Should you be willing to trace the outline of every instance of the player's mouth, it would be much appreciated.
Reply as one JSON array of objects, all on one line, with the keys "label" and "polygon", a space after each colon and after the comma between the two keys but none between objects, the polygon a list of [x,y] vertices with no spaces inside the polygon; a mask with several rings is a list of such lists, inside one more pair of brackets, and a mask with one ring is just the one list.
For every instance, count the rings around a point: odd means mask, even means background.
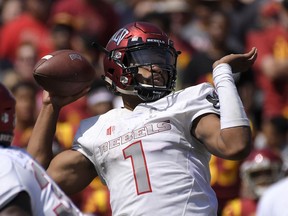
[{"label": "player's mouth", "polygon": [[157,86],[164,86],[165,84],[165,80],[162,74],[156,73],[157,74],[152,74],[154,75],[150,77],[153,84]]}]

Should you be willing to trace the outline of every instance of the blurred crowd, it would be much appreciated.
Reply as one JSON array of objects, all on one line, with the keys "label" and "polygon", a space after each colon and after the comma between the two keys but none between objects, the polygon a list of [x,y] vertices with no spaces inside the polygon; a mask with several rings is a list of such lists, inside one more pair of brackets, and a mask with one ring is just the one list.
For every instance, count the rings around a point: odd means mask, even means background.
[{"label": "blurred crowd", "polygon": [[[24,148],[26,147],[41,104],[41,89],[35,82],[33,76],[33,67],[41,57],[53,51],[63,49],[71,49],[79,51],[94,65],[97,77],[88,94],[84,97],[66,107],[61,111],[54,143],[55,154],[66,148],[70,148],[78,125],[81,119],[103,113],[115,107],[120,107],[122,103],[117,96],[112,95],[106,88],[101,78],[103,71],[102,63],[103,53],[90,45],[95,42],[104,47],[114,32],[126,24],[136,20],[152,22],[160,26],[170,37],[181,54],[178,59],[178,68],[177,89],[204,82],[212,82],[212,65],[214,61],[230,53],[242,53],[254,47],[258,48],[258,58],[251,70],[243,74],[235,74],[235,81],[253,130],[253,151],[245,161],[229,161],[212,156],[210,164],[211,172],[211,183],[217,195],[219,204],[219,215],[248,215],[255,213],[258,201],[267,187],[287,176],[288,170],[288,31],[288,0],[93,0],[0,0],[0,81],[10,89],[16,98],[16,119],[15,135],[12,145]],[[108,216],[112,214],[109,205],[109,191],[97,178],[84,191],[72,197],[76,204],[85,213],[97,216]]]}]

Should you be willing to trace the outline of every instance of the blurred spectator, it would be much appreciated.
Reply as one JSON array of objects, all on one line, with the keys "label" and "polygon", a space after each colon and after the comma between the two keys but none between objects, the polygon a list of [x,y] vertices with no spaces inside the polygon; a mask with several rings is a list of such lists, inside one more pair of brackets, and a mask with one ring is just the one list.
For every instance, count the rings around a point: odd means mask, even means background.
[{"label": "blurred spectator", "polygon": [[9,22],[13,20],[17,17],[22,13],[24,8],[23,7],[24,5],[22,0],[4,0],[2,1],[1,2],[0,22],[0,26],[2,26]]},{"label": "blurred spectator", "polygon": [[256,29],[254,30],[266,28],[274,25],[278,23],[276,22],[279,22],[279,14],[281,7],[281,6],[279,3],[279,1],[271,1],[267,0],[269,1],[263,1],[263,2],[259,10],[258,16],[258,25]]},{"label": "blurred spectator", "polygon": [[13,66],[15,73],[19,75],[20,79],[24,81],[35,82],[34,78],[33,77],[33,70],[35,65],[38,60],[37,58],[38,56],[37,49],[32,42],[25,42],[18,45],[16,52],[16,57]]},{"label": "blurred spectator", "polygon": [[95,79],[101,79],[101,76],[104,75],[104,71],[103,64],[102,65],[103,60],[102,60],[105,54],[101,51],[97,49],[94,46],[90,45],[96,41],[97,41],[94,37],[89,35],[83,34],[77,34],[76,37],[73,38],[73,49],[78,51],[83,54],[82,55],[86,57],[88,61],[92,62],[91,63],[94,67],[96,72],[96,76]]},{"label": "blurred spectator", "polygon": [[[274,116],[282,115],[288,118],[288,60],[288,53],[287,49],[288,39],[287,29],[288,11],[288,0],[283,0],[281,4],[278,2],[279,9],[278,13],[275,12],[271,13],[261,13],[261,16],[272,15],[268,18],[265,18],[266,22],[262,23],[262,29],[252,31],[247,34],[247,42],[246,47],[249,51],[250,47],[256,46],[259,54],[257,60],[253,66],[255,73],[256,83],[258,87],[263,95],[263,100],[262,104],[263,110],[263,118],[270,118]],[[271,4],[270,2],[265,4]]]},{"label": "blurred spectator", "polygon": [[192,12],[192,16],[189,23],[188,23],[182,28],[181,33],[183,36],[185,40],[189,41],[189,42],[193,48],[194,47],[197,51],[203,51],[207,50],[210,41],[208,31],[209,26],[210,22],[210,16],[213,11],[217,9],[219,5],[219,1],[206,1],[196,0],[194,6],[193,4]]},{"label": "blurred spectator", "polygon": [[97,177],[89,184],[87,188],[84,189],[81,193],[82,203],[80,206],[81,210],[85,213],[89,215],[102,216],[112,216],[112,214],[110,204],[110,196],[108,188],[104,185],[102,183],[99,177]]},{"label": "blurred spectator", "polygon": [[216,194],[218,202],[218,212],[219,216],[221,212],[223,208],[227,202],[228,201],[235,198],[239,196],[240,190],[239,186],[241,181],[239,174],[239,170],[241,161],[235,161],[222,159],[211,155],[211,159],[209,164],[211,175],[211,185]]},{"label": "blurred spectator", "polygon": [[287,201],[288,199],[287,194],[288,196],[288,177],[286,177],[286,178],[279,181],[270,186],[266,191],[261,198],[257,207],[256,214],[256,216],[283,216],[288,215]]},{"label": "blurred spectator", "polygon": [[101,61],[102,54],[90,45],[92,42],[96,42],[103,46],[108,42],[113,33],[119,29],[120,18],[117,12],[111,3],[106,0],[63,0],[54,2],[51,12],[50,22],[53,27],[53,34],[54,42],[59,49],[64,43],[60,41],[65,39],[64,37],[58,37],[59,35],[66,36],[66,40],[70,37],[71,48],[80,52],[93,64],[97,72],[97,77],[100,78],[103,73],[103,69]]},{"label": "blurred spectator", "polygon": [[136,20],[136,17],[134,13],[134,9],[136,5],[141,1],[137,0],[111,0],[110,2],[112,3],[116,11],[119,16],[120,20],[119,21],[119,26],[123,26]]},{"label": "blurred spectator", "polygon": [[11,91],[12,87],[17,83],[21,81],[21,79],[19,75],[15,73],[16,72],[12,69],[6,69],[5,72],[4,71],[2,75],[0,72],[0,79],[1,81],[5,86],[6,87]]},{"label": "blurred spectator", "polygon": [[[226,13],[220,10],[214,10],[209,16],[209,24],[207,24],[207,31],[209,38],[209,45],[205,51],[198,51],[194,53],[191,60],[185,70],[179,76],[181,80],[182,86],[184,88],[192,85],[196,85],[203,82],[208,82],[212,83],[212,65],[214,61],[229,53],[237,53],[237,51],[230,47],[226,39],[229,37],[229,30],[232,23],[230,23],[229,18]],[[235,82],[247,113],[253,124],[256,120],[253,113],[256,109],[254,101],[255,90],[254,83],[254,75],[251,69],[245,73],[239,74],[234,74]]]},{"label": "blurred spectator", "polygon": [[242,191],[239,198],[234,199],[228,202],[225,206],[221,215],[224,216],[240,216],[255,215],[257,204],[259,199],[267,189],[270,185],[280,180],[283,176],[282,164],[282,160],[280,156],[269,149],[263,149],[261,150],[253,150],[250,154],[244,161],[241,165],[240,169],[241,173],[242,186]]},{"label": "blurred spectator", "polygon": [[267,148],[261,149],[254,149],[241,165],[240,170],[241,177],[242,181],[242,196],[243,196],[258,200],[263,194],[266,189],[272,184],[284,177],[283,166],[283,161],[281,155],[272,151],[271,149]]},{"label": "blurred spectator", "polygon": [[49,14],[52,1],[48,0],[43,1],[41,0],[26,0],[25,5],[24,12],[13,20],[6,24],[2,26],[1,32],[0,49],[0,59],[13,63],[15,60],[17,48],[21,44],[25,42],[30,42],[36,47],[38,55],[37,58],[38,59],[53,50],[51,38],[50,34],[50,30],[47,25],[47,21]]},{"label": "blurred spectator", "polygon": [[[189,1],[183,0],[162,0],[160,1],[139,1],[135,6],[135,10],[134,12],[137,19],[139,20],[153,23],[157,25],[167,33],[174,44],[175,49],[181,52],[177,60],[177,69],[178,77],[181,77],[182,72],[185,70],[192,57],[195,50],[188,41],[184,39],[181,33],[182,28],[190,18],[191,14],[189,9],[191,8]],[[181,79],[177,79],[177,83],[176,88],[181,90],[182,86]]]},{"label": "blurred spectator", "polygon": [[[32,132],[35,122],[37,114],[36,96],[38,89],[33,83],[25,81],[20,81],[14,85],[11,89],[13,95],[14,95],[16,102],[16,122],[14,130],[14,137],[11,144],[12,146],[16,146],[22,148],[26,148]],[[57,133],[53,145],[53,152],[56,154],[60,152],[63,148],[63,145],[59,142],[57,138]]]},{"label": "blurred spectator", "polygon": [[258,133],[255,139],[255,148],[261,149],[262,148],[268,148],[277,153],[278,154],[280,154],[283,159],[284,163],[284,168],[283,168],[287,173],[288,174],[288,125],[288,119],[287,119],[282,116],[275,116],[275,117],[263,119],[262,125],[261,132]]},{"label": "blurred spectator", "polygon": [[114,8],[112,4],[105,0],[60,0],[62,1],[57,1],[53,4],[51,16],[52,18],[60,13],[65,13],[70,15],[74,18],[74,22],[76,30],[81,33],[94,37],[94,40],[102,45],[106,44],[114,32],[118,30],[119,26],[119,17]]},{"label": "blurred spectator", "polygon": [[87,105],[88,111],[91,116],[94,116],[102,114],[114,108],[113,100],[114,102],[114,96],[107,88],[105,82],[101,80],[96,80],[93,84],[87,96]]},{"label": "blurred spectator", "polygon": [[227,13],[231,24],[232,24],[229,29],[229,36],[227,42],[231,47],[239,53],[242,53],[246,48],[246,36],[248,32],[259,27],[259,15],[262,5],[266,2],[271,2],[271,0],[219,0],[221,9]]},{"label": "blurred spectator", "polygon": [[1,74],[3,81],[3,82],[7,87],[11,89],[11,87],[19,81],[31,82],[32,83],[36,84],[36,83],[33,77],[33,69],[37,61],[37,52],[36,48],[33,43],[27,42],[22,42],[16,49],[16,54],[15,59],[11,68],[2,71]]},{"label": "blurred spectator", "polygon": [[206,47],[203,51],[199,50],[193,54],[192,58],[187,67],[186,70],[183,71],[181,79],[182,79],[182,84],[184,88],[201,83],[204,81],[212,82],[212,66],[213,62],[229,53],[235,53],[235,51],[228,47],[226,40],[228,35],[228,32],[230,25],[228,18],[223,12],[219,11],[215,11],[210,13],[208,18],[206,22],[206,32],[207,36]]},{"label": "blurred spectator", "polygon": [[67,13],[58,13],[60,14],[56,14],[51,18],[50,23],[53,44],[55,50],[68,49],[73,49],[73,38],[75,35],[76,27],[75,20],[72,15],[71,15]]},{"label": "blurred spectator", "polygon": [[[1,41],[2,39],[2,26],[17,18],[23,11],[23,5],[24,5],[22,0],[2,0],[4,1],[0,1],[0,29]],[[8,68],[11,68],[11,62],[9,62],[4,59],[0,58],[0,79],[3,75],[2,74],[2,70],[4,70]]]},{"label": "blurred spectator", "polygon": [[36,112],[36,93],[37,91],[35,86],[29,82],[19,82],[12,88],[12,92],[15,98],[16,102],[16,122],[14,132],[14,138],[12,142],[12,146],[17,146],[22,148],[26,148],[29,139],[35,122],[37,113]]},{"label": "blurred spectator", "polygon": [[[185,19],[185,21],[181,24],[186,24],[186,22],[189,22],[191,18],[191,13],[192,5],[194,5],[195,4],[191,1],[183,0],[156,0],[158,1],[152,0],[140,1],[135,0],[130,4],[133,5],[133,8],[135,19],[141,19],[149,14],[177,14],[179,13],[183,15],[187,15]],[[173,29],[177,31],[175,33],[179,32],[178,31],[177,29]],[[172,23],[175,20],[171,20]]]}]

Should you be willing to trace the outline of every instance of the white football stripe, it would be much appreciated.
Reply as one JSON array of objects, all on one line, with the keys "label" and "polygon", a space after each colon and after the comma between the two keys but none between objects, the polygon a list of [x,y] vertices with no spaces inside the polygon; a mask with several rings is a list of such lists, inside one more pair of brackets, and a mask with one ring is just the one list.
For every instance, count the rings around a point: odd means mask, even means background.
[{"label": "white football stripe", "polygon": [[47,60],[53,57],[53,55],[44,55],[46,56],[43,57],[41,58]]}]

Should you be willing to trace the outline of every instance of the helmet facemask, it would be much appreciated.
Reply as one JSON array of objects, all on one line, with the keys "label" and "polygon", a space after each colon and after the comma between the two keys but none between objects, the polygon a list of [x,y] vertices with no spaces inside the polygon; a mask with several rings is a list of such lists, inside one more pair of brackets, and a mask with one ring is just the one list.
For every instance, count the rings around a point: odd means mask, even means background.
[{"label": "helmet facemask", "polygon": [[[174,90],[176,81],[176,65],[177,53],[174,48],[169,46],[163,45],[156,43],[144,44],[133,46],[123,49],[116,50],[112,51],[115,53],[113,60],[115,57],[115,63],[122,67],[123,71],[120,81],[123,85],[127,85],[127,89],[129,89],[136,95],[144,101],[148,102],[157,100],[167,95]],[[151,72],[150,82],[143,82],[143,80],[139,79],[139,73],[140,67]],[[160,85],[155,82],[155,77],[157,77],[161,80],[165,80],[165,83]],[[119,53],[124,53],[125,56],[122,63],[117,58],[119,55]],[[157,66],[157,70],[153,69]]]}]

